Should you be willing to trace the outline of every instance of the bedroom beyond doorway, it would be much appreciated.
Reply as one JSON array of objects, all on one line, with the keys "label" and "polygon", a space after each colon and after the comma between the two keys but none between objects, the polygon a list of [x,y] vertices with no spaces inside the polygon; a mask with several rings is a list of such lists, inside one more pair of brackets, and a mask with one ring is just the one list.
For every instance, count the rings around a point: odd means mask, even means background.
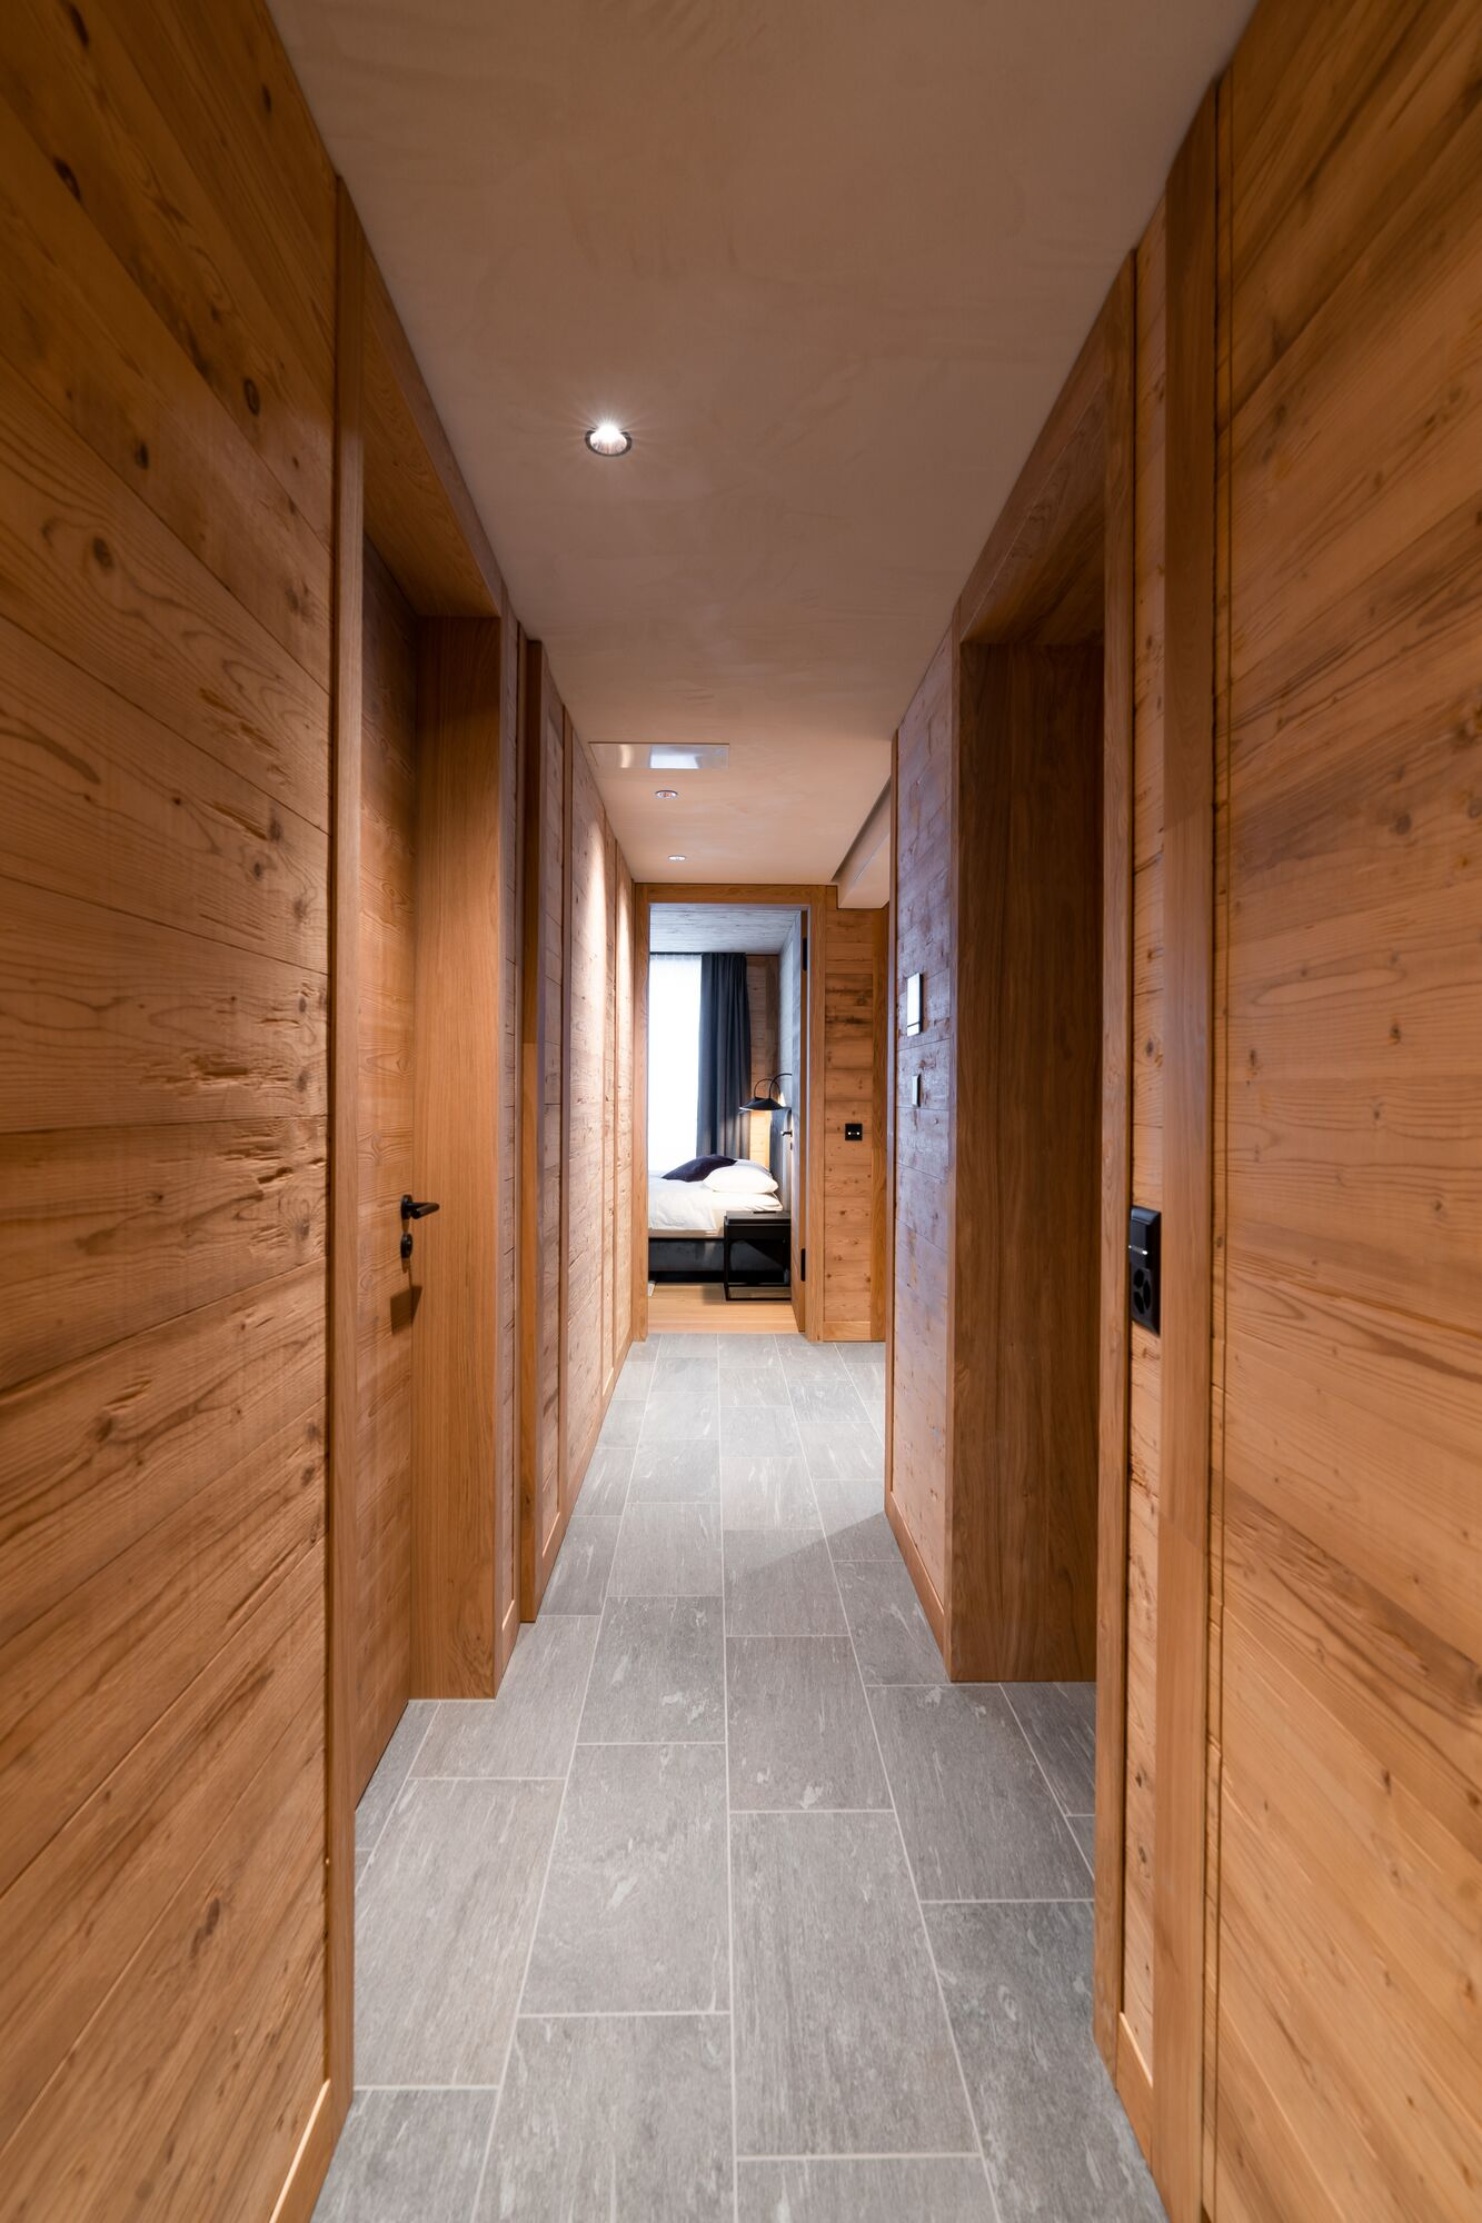
[{"label": "bedroom beyond doorway", "polygon": [[794,1294],[802,1284],[803,1153],[807,906],[783,902],[653,902],[648,915],[646,1230],[650,1329],[675,1333],[793,1334],[799,1330]]}]

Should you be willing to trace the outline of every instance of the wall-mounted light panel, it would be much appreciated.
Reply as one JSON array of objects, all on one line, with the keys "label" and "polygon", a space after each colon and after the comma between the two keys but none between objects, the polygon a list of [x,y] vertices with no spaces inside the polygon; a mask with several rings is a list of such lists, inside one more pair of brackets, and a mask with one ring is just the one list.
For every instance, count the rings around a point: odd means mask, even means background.
[{"label": "wall-mounted light panel", "polygon": [[908,1036],[922,1033],[925,1023],[924,973],[917,973],[908,977],[905,986],[905,1031]]}]

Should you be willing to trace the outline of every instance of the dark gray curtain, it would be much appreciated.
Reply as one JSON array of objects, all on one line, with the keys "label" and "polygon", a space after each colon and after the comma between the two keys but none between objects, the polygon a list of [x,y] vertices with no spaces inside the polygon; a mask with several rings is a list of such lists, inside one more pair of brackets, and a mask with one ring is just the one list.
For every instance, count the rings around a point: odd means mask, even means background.
[{"label": "dark gray curtain", "polygon": [[740,1159],[746,1153],[748,1121],[738,1108],[752,1093],[750,1024],[745,955],[704,954],[701,961],[700,1038],[697,1147],[699,1154],[723,1153]]}]

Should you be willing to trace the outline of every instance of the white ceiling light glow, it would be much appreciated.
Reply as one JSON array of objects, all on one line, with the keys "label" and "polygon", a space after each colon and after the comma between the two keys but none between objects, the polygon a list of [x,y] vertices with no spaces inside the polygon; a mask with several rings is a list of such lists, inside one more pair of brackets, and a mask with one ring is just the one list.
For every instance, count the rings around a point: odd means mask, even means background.
[{"label": "white ceiling light glow", "polygon": [[603,419],[585,433],[585,443],[594,454],[605,457],[619,457],[628,453],[633,444],[631,436],[620,424],[610,419]]},{"label": "white ceiling light glow", "polygon": [[682,863],[687,861],[687,856],[683,853],[670,853],[668,857],[668,862],[672,864]]}]

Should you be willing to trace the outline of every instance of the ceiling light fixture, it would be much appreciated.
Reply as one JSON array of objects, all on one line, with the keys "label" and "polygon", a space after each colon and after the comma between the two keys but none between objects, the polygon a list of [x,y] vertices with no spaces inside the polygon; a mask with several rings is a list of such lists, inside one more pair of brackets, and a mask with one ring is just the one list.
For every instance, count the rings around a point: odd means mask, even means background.
[{"label": "ceiling light fixture", "polygon": [[682,853],[671,853],[668,857],[668,861],[675,864],[688,861],[686,855]]},{"label": "ceiling light fixture", "polygon": [[585,433],[585,443],[592,453],[606,457],[619,457],[628,453],[633,444],[631,435],[615,420],[603,419]]},{"label": "ceiling light fixture", "polygon": [[679,791],[671,788],[661,788],[655,791],[655,799],[667,801],[678,799]]}]

